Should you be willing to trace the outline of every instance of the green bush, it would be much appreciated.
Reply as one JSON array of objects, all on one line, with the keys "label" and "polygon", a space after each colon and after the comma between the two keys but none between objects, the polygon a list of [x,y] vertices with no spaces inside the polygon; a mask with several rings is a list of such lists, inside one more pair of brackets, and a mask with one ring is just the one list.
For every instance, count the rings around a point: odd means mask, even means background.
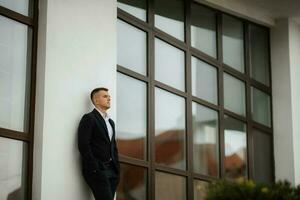
[{"label": "green bush", "polygon": [[239,180],[238,182],[223,181],[219,181],[212,183],[208,186],[207,196],[206,200],[300,200],[300,184],[298,187],[294,187],[287,181],[280,181],[276,183],[271,185],[263,184],[256,184],[252,181]]}]

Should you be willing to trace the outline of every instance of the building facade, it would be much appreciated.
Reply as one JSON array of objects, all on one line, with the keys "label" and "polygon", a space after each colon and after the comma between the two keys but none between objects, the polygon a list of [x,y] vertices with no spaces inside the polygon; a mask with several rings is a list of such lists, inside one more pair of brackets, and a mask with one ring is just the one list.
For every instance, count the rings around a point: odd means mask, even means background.
[{"label": "building facade", "polygon": [[40,0],[0,1],[0,168],[0,199],[34,199],[38,200],[57,199],[92,199],[91,194],[81,175],[76,133],[80,117],[93,108],[89,99],[89,93],[93,88],[101,86],[109,88],[112,98],[111,116],[117,123],[117,135],[122,171],[116,199],[204,199],[206,183],[215,180],[245,178],[267,183],[285,179],[295,185],[300,184],[300,159],[296,156],[299,152],[300,130],[300,82],[297,78],[300,74],[300,28],[300,3],[294,1],[277,1],[161,0],[120,1],[102,0],[74,1]]}]

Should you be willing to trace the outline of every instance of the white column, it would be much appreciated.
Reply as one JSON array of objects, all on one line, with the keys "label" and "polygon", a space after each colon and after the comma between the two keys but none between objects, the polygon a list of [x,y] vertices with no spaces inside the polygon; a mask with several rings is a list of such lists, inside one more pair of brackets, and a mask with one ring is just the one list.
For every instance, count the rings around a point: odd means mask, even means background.
[{"label": "white column", "polygon": [[35,126],[34,172],[33,199],[38,200],[69,199],[76,200],[91,199],[91,195],[81,175],[79,155],[77,147],[77,129],[80,118],[85,113],[90,111],[92,107],[89,98],[90,91],[96,87],[103,86],[109,88],[112,98],[112,108],[109,112],[114,120],[116,115],[116,17],[116,0],[48,0],[40,2],[39,35],[37,77],[36,111]]},{"label": "white column", "polygon": [[299,105],[300,98],[299,94],[300,90],[300,83],[299,79],[300,73],[300,61],[299,57],[300,47],[300,31],[299,26],[288,19],[281,19],[276,21],[276,25],[271,30],[271,57],[272,65],[273,109],[274,137],[275,170],[276,181],[286,179],[295,184],[299,184],[300,178],[299,180],[300,161],[299,157],[300,125],[299,123],[300,119],[300,103]]},{"label": "white column", "polygon": [[295,184],[300,184],[300,25],[296,23],[292,20],[289,20],[289,33],[290,55],[290,62],[291,84],[291,92],[292,112],[293,134],[294,161],[295,179]]}]

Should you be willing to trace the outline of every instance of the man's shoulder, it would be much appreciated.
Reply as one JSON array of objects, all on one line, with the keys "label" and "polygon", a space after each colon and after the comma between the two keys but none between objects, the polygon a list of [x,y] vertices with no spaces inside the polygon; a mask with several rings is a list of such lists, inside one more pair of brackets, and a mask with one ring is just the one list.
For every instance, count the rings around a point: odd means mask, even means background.
[{"label": "man's shoulder", "polygon": [[87,113],[82,116],[81,120],[85,120],[83,121],[87,120],[91,120],[94,119],[94,115],[92,110],[91,112]]}]

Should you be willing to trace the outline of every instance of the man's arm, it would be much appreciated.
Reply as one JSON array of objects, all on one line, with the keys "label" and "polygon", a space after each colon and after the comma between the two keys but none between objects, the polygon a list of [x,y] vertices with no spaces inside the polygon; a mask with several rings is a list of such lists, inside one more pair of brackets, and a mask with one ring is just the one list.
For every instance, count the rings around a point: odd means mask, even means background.
[{"label": "man's arm", "polygon": [[94,156],[90,147],[90,141],[92,136],[92,132],[93,122],[91,118],[87,115],[84,115],[81,120],[78,129],[78,147],[83,160],[85,164],[87,164],[91,170],[95,172],[99,170],[99,167],[97,162]]}]

